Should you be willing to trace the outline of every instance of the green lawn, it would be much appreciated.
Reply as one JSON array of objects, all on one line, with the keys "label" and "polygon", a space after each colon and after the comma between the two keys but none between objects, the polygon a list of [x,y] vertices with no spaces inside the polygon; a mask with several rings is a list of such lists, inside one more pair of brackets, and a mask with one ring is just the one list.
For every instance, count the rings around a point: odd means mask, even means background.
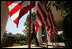
[{"label": "green lawn", "polygon": [[21,46],[21,44],[14,43],[13,46]]}]

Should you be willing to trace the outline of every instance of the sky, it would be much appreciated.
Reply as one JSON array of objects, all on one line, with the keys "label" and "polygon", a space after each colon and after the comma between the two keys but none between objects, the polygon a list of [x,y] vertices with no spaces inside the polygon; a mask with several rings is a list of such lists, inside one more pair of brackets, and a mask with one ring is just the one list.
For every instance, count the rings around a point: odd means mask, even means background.
[{"label": "sky", "polygon": [[[25,22],[27,17],[29,13],[29,11],[24,15],[23,15],[19,21],[18,27],[17,29],[17,25],[11,20],[10,16],[9,16],[6,26],[6,31],[11,32],[13,34],[18,34],[16,33],[25,34],[22,32],[25,28],[24,23]],[[61,34],[62,32],[63,31],[58,31],[58,34]],[[33,8],[32,11],[33,12],[34,12]]]},{"label": "sky", "polygon": [[[19,33],[24,34],[22,31],[25,29],[24,22],[25,22],[27,17],[29,13],[29,11],[24,15],[23,15],[19,21],[18,27],[17,29],[17,25],[14,23],[10,17],[11,16],[9,16],[6,26],[6,31],[11,32],[13,34]],[[34,11],[32,8],[32,13]]]}]

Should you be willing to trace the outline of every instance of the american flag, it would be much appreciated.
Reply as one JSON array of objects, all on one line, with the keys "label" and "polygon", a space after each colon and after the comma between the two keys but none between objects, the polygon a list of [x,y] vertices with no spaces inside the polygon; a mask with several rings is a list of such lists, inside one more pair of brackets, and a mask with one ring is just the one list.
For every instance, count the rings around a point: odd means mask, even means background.
[{"label": "american flag", "polygon": [[37,29],[36,32],[38,31],[38,27],[44,25],[45,25],[46,30],[49,37],[52,37],[50,36],[55,34],[53,33],[58,31],[57,30],[54,23],[53,16],[52,12],[50,8],[47,9],[45,6],[44,2],[40,1],[39,0],[37,7],[37,11],[36,24]]},{"label": "american flag", "polygon": [[[22,16],[28,12],[28,10],[29,10],[34,7],[35,3],[34,1],[11,1],[7,1],[7,5],[9,9],[10,17],[12,19],[15,24],[17,24],[17,26],[18,26],[19,21]],[[31,2],[31,4],[29,3]],[[30,9],[30,7],[31,7],[31,8]]]}]

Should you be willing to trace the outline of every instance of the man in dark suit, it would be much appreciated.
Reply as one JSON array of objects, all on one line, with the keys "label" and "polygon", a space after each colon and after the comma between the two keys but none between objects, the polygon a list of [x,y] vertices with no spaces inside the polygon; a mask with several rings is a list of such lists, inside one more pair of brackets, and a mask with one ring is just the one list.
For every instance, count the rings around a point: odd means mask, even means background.
[{"label": "man in dark suit", "polygon": [[36,46],[39,46],[39,44],[38,40],[36,36],[35,29],[35,25],[36,24],[32,23],[32,28],[31,37],[31,41],[34,37],[35,39]]}]

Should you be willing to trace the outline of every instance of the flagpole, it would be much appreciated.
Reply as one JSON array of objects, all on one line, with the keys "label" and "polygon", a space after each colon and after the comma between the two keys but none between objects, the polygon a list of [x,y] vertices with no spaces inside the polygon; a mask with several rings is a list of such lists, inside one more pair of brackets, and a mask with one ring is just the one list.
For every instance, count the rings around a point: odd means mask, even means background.
[{"label": "flagpole", "polygon": [[[30,11],[29,22],[29,27],[28,38],[28,48],[31,48],[31,8],[30,6]],[[30,3],[31,5],[31,2]]]},{"label": "flagpole", "polygon": [[54,31],[54,37],[55,47],[56,45],[56,35]]},{"label": "flagpole", "polygon": [[55,40],[54,38],[55,42],[55,46],[58,46],[56,44],[57,40],[57,36],[55,32],[55,38],[54,36]]},{"label": "flagpole", "polygon": [[58,43],[56,42],[58,42],[57,35],[55,32],[55,45],[57,46]]},{"label": "flagpole", "polygon": [[53,47],[53,35],[51,35],[52,45]]},{"label": "flagpole", "polygon": [[[46,31],[46,28],[45,28],[45,32],[46,44],[46,48],[48,48],[48,43]],[[45,27],[46,27],[46,25],[44,26]]]}]

